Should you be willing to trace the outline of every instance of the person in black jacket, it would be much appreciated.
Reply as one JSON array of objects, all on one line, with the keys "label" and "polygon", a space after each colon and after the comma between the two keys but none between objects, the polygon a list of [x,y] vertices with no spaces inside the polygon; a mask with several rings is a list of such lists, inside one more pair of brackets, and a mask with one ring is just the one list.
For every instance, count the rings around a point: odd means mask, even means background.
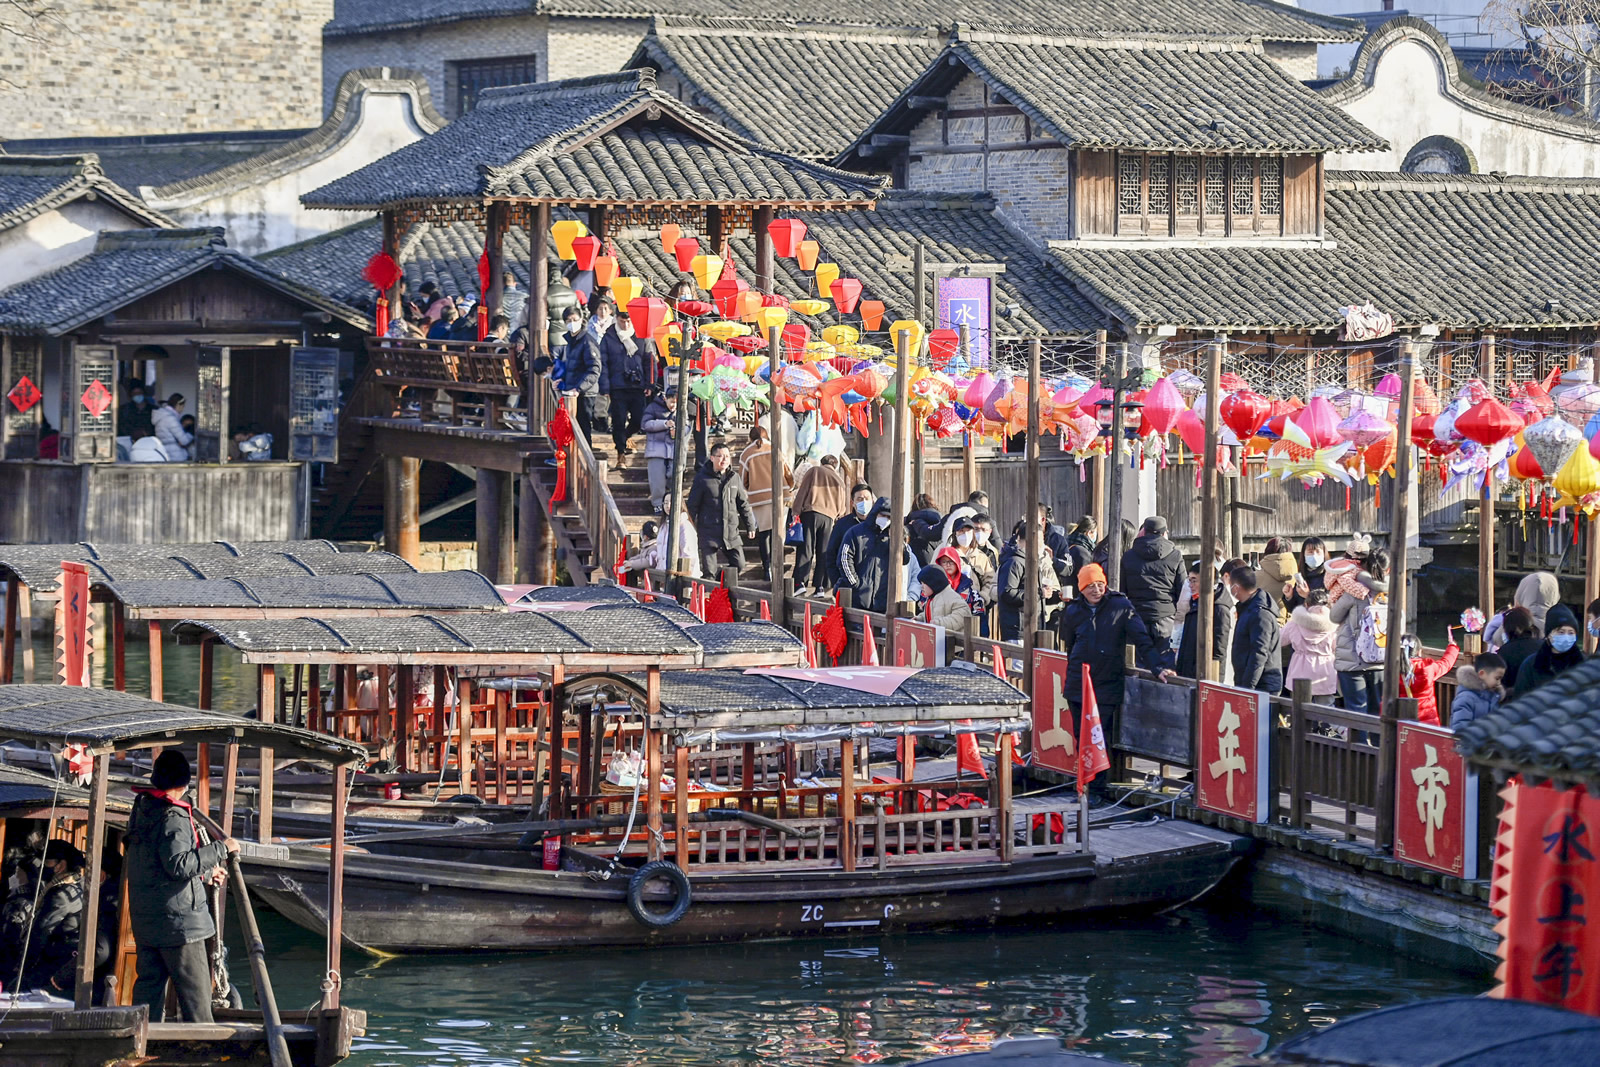
[{"label": "person in black jacket", "polygon": [[1545,635],[1537,652],[1522,663],[1518,671],[1514,691],[1517,697],[1551,681],[1567,670],[1583,662],[1585,658],[1579,634],[1577,617],[1565,604],[1557,603],[1549,608],[1545,620]]},{"label": "person in black jacket", "polygon": [[1124,554],[1121,561],[1121,584],[1155,643],[1160,647],[1170,643],[1175,622],[1176,608],[1186,574],[1186,569],[1181,551],[1167,538],[1168,526],[1164,517],[1154,516],[1145,519],[1133,547]]},{"label": "person in black jacket", "polygon": [[71,993],[74,983],[73,967],[77,953],[85,900],[82,880],[85,858],[80,850],[66,841],[55,839],[48,842],[42,859],[44,884],[29,940],[30,952],[24,988],[46,989],[54,994]]},{"label": "person in black jacket", "polygon": [[1108,590],[1104,573],[1098,564],[1091,563],[1079,572],[1080,596],[1069,603],[1060,616],[1061,652],[1069,656],[1066,693],[1076,724],[1075,736],[1081,736],[1082,691],[1081,684],[1083,666],[1087,664],[1107,742],[1115,738],[1115,722],[1124,699],[1124,647],[1133,644],[1139,664],[1165,681],[1173,676],[1164,653],[1156,647],[1129,599],[1124,594]]},{"label": "person in black jacket", "polygon": [[599,356],[603,373],[601,388],[610,398],[610,421],[613,439],[619,460],[631,454],[629,443],[633,435],[641,431],[647,393],[656,387],[658,358],[654,340],[636,334],[627,316],[617,315],[599,337]]},{"label": "person in black jacket", "polygon": [[1233,686],[1258,690],[1271,695],[1279,695],[1283,689],[1283,678],[1278,607],[1267,592],[1259,587],[1255,569],[1247,565],[1234,567],[1227,575],[1228,586],[1237,603],[1237,616],[1232,645]]},{"label": "person in black jacket", "polygon": [[[890,525],[892,520],[891,505],[887,498],[879,497],[864,523],[858,524],[844,540],[839,556],[840,587],[852,591],[856,608],[878,613],[886,612],[891,591],[890,570]],[[903,547],[903,559],[910,575],[915,573],[910,550]],[[896,599],[904,597],[905,589],[895,591]]]},{"label": "person in black jacket", "polygon": [[1522,664],[1539,652],[1543,642],[1537,635],[1531,611],[1524,606],[1515,606],[1504,613],[1502,629],[1508,638],[1497,651],[1505,661],[1507,668],[1502,682],[1508,694],[1514,692],[1517,678]]},{"label": "person in black jacket", "polygon": [[936,507],[932,496],[926,493],[920,493],[913,502],[913,510],[906,516],[907,544],[916,557],[919,568],[930,565],[938,549],[943,546],[942,532],[943,516]]},{"label": "person in black jacket", "polygon": [[1049,549],[1059,585],[1063,587],[1067,586],[1074,569],[1067,533],[1063,527],[1053,522],[1052,509],[1041,501],[1038,505],[1038,520],[1042,532],[1041,543]]},{"label": "person in black jacket", "polygon": [[[1003,641],[1018,641],[1022,639],[1022,629],[1030,570],[1026,556],[1027,540],[1027,520],[1018,520],[1014,527],[1012,537],[1002,546],[998,576],[1000,633]],[[1040,627],[1048,626],[1046,616],[1061,599],[1053,565],[1040,584]],[[1041,566],[1051,557],[1049,548],[1041,544]]]},{"label": "person in black jacket", "polygon": [[565,330],[564,368],[561,385],[566,395],[575,397],[575,420],[586,441],[592,444],[597,399],[601,389],[602,368],[598,351],[586,328],[584,313],[577,306],[567,308],[563,315]]},{"label": "person in black jacket", "polygon": [[854,532],[857,526],[866,521],[877,498],[869,484],[861,482],[851,488],[851,509],[835,520],[824,550],[823,561],[825,575],[829,588],[839,588],[843,585],[839,562],[844,543]]},{"label": "person in black jacket", "polygon": [[226,876],[220,868],[227,855],[239,849],[233,838],[203,843],[185,795],[191,778],[189,763],[180,750],[167,748],[155,761],[148,789],[138,789],[124,838],[129,900],[128,910],[137,950],[137,975],[131,1003],[148,1005],[151,1022],[163,1021],[168,981],[173,983],[184,1022],[212,1022],[212,985],[204,942],[216,933],[205,885]]},{"label": "person in black jacket", "polygon": [[1098,525],[1093,515],[1083,515],[1072,528],[1067,538],[1067,552],[1070,570],[1067,580],[1063,582],[1064,586],[1077,590],[1077,572],[1094,560],[1095,542]]},{"label": "person in black jacket", "polygon": [[[1231,597],[1226,587],[1226,573],[1218,578],[1214,590],[1211,659],[1218,664],[1218,680],[1226,680],[1221,667],[1230,658],[1233,626],[1235,621]],[[1197,652],[1198,632],[1197,618],[1199,594],[1198,581],[1200,565],[1197,559],[1189,567],[1190,600],[1177,653],[1176,672],[1183,677],[1204,680],[1198,672]]]},{"label": "person in black jacket", "polygon": [[745,565],[741,527],[754,531],[756,520],[741,476],[732,466],[732,457],[727,445],[720,442],[712,447],[706,464],[696,477],[687,501],[688,514],[695,524],[704,576],[713,580],[719,577],[723,560],[737,571],[742,571]]}]

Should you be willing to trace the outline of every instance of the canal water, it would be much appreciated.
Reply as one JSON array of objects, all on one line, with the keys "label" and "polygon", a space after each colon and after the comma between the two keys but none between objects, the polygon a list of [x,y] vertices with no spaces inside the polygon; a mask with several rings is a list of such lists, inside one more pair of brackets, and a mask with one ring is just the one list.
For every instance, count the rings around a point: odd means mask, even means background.
[{"label": "canal water", "polygon": [[[1483,993],[1489,980],[1441,969],[1259,910],[1225,887],[1209,904],[1162,917],[1082,926],[927,934],[865,941],[808,941],[521,957],[420,957],[373,960],[350,949],[345,958],[344,1001],[369,1012],[368,1033],[358,1041],[350,1067],[495,1067],[526,1064],[663,1065],[743,1064],[794,1067],[863,1063],[893,1064],[981,1049],[1006,1036],[1051,1035],[1075,1050],[1151,1067],[1224,1067],[1241,1064],[1294,1033],[1381,1006],[1435,996]],[[260,914],[281,1007],[309,1006],[318,998],[323,966],[321,940],[265,910]],[[216,650],[217,709],[243,710],[253,705],[253,672],[225,649]],[[166,644],[165,696],[176,703],[194,702],[198,675],[198,651]],[[146,647],[129,643],[128,689],[148,692]],[[248,987],[248,959],[234,944],[233,980]],[[48,646],[37,641],[41,680],[49,677]],[[101,659],[98,684],[110,686],[109,667]]]}]

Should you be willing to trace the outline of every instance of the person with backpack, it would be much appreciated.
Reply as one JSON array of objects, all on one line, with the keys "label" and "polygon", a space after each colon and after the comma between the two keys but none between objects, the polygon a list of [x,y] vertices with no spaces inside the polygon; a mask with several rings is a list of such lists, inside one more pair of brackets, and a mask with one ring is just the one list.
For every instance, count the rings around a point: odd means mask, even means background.
[{"label": "person with backpack", "polygon": [[913,500],[913,509],[906,517],[907,543],[921,568],[932,564],[934,556],[944,543],[941,535],[943,516],[938,510],[931,495],[923,492]]},{"label": "person with backpack", "polygon": [[1338,627],[1335,645],[1335,665],[1343,706],[1348,710],[1361,713],[1380,714],[1387,625],[1388,554],[1379,548],[1368,555],[1364,569],[1350,572],[1348,580],[1359,586],[1360,593],[1347,588],[1342,590],[1332,605],[1329,617]]}]

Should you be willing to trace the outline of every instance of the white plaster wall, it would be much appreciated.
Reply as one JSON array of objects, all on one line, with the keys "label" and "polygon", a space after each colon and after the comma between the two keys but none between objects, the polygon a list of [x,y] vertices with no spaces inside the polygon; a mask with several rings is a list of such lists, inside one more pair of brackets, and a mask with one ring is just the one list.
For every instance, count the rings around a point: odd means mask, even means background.
[{"label": "white plaster wall", "polygon": [[0,233],[0,289],[5,289],[76,260],[93,251],[100,230],[121,230],[139,228],[143,225],[107,203],[81,198]]},{"label": "white plaster wall", "polygon": [[305,165],[257,184],[233,188],[203,200],[150,200],[152,206],[174,217],[182,226],[224,226],[230,246],[251,255],[291,244],[370,218],[371,212],[345,212],[304,208],[299,197],[420,139],[424,135],[413,111],[411,97],[402,91],[367,90],[358,99],[359,118],[353,129],[332,151]]},{"label": "white plaster wall", "polygon": [[1341,105],[1352,116],[1387,140],[1392,147],[1386,152],[1335,153],[1326,157],[1329,168],[1398,171],[1408,152],[1419,140],[1436,135],[1458,140],[1475,155],[1479,172],[1503,171],[1510,174],[1561,177],[1600,177],[1600,127],[1592,140],[1534,124],[1514,121],[1445,95],[1444,65],[1438,53],[1420,41],[1402,40],[1386,49],[1377,62],[1372,86],[1362,95]]}]

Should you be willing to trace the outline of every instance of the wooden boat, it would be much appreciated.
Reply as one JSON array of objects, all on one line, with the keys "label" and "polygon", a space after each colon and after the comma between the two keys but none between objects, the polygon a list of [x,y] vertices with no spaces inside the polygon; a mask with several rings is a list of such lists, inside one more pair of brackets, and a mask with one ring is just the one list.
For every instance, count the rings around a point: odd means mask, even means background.
[{"label": "wooden boat", "polygon": [[[573,693],[598,690],[626,698],[623,714],[641,716],[643,779],[626,812],[597,813],[598,797],[581,798],[576,819],[527,825],[518,843],[501,826],[422,830],[366,842],[424,850],[412,856],[351,851],[343,933],[351,944],[377,953],[550,950],[602,946],[649,946],[765,938],[866,935],[954,926],[1042,921],[1092,913],[1157,910],[1184,904],[1214,887],[1239,860],[1241,838],[1173,821],[1098,830],[1090,848],[1086,809],[1078,798],[1040,798],[1018,805],[1004,773],[951,796],[926,783],[862,780],[858,758],[864,739],[951,732],[1001,734],[999,766],[1009,766],[1012,732],[1025,728],[1025,694],[985,671],[952,667],[714,670],[590,676],[567,683]],[[251,889],[287,917],[313,930],[325,929],[320,845],[288,844],[254,849],[246,868]],[[740,781],[697,773],[697,752],[743,751]],[[771,783],[756,781],[756,747],[780,745],[784,768]],[[537,859],[560,860],[560,870],[531,869],[497,859],[519,844]],[[797,779],[802,749],[810,751],[813,775],[834,768],[832,778]],[[450,845],[482,849],[479,861],[440,859]],[[663,788],[663,757],[672,761],[670,786]]]},{"label": "wooden boat", "polygon": [[[124,891],[113,977],[97,992],[94,965],[100,894],[86,893],[72,1004],[32,1006],[21,1000],[0,1007],[0,1064],[51,1067],[238,1063],[327,1067],[345,1058],[365,1023],[365,1013],[340,1004],[342,942],[337,933],[343,890],[343,849],[322,850],[324,914],[333,916],[333,935],[327,940],[327,980],[320,1003],[307,1010],[279,1013],[241,867],[233,863],[235,910],[248,946],[256,1009],[218,1009],[214,1023],[151,1022],[146,1005],[131,1005],[134,957]],[[234,774],[241,746],[331,765],[335,798],[345,794],[347,768],[365,755],[358,745],[306,731],[160,703],[122,693],[71,686],[0,685],[0,739],[46,746],[76,745],[92,763],[88,789],[77,789],[52,776],[17,768],[0,769],[0,826],[37,819],[50,835],[70,837],[87,853],[86,885],[98,884],[106,847],[118,848],[128,804],[110,794],[112,752],[198,744],[196,767],[208,767],[207,750],[216,745],[227,753],[219,806],[224,824],[232,820]],[[205,825],[212,795],[209,773],[200,773],[193,796],[197,818]]]}]

